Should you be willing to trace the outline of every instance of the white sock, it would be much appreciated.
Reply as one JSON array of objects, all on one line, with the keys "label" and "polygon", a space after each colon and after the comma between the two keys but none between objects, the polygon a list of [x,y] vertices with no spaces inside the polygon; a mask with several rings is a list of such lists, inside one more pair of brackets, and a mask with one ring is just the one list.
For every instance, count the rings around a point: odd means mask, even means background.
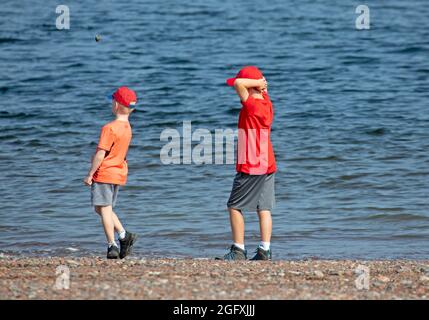
[{"label": "white sock", "polygon": [[115,241],[113,241],[109,243],[108,244],[109,249],[111,246],[115,246],[118,247],[118,246]]},{"label": "white sock", "polygon": [[270,250],[270,242],[267,242],[261,241],[259,247],[266,251]]},{"label": "white sock", "polygon": [[125,238],[126,232],[127,231],[123,230],[122,231],[118,233],[119,240],[121,240]]},{"label": "white sock", "polygon": [[243,250],[245,250],[245,245],[244,244],[234,243],[235,246]]}]

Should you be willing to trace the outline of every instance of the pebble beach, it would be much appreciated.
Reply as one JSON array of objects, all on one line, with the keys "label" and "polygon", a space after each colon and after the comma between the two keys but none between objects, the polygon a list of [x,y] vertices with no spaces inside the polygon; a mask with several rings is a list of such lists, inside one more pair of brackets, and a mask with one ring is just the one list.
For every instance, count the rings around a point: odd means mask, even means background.
[{"label": "pebble beach", "polygon": [[[53,257],[49,258],[15,257],[1,255],[0,260],[0,300],[53,299],[67,300],[72,299],[189,299],[194,300],[217,299],[324,299],[332,300],[345,299],[429,299],[429,261],[390,260],[386,261],[314,260],[259,262],[228,262],[203,259],[142,259],[136,258],[109,261],[99,257]],[[364,275],[361,270],[366,270],[367,283],[358,279]]]}]

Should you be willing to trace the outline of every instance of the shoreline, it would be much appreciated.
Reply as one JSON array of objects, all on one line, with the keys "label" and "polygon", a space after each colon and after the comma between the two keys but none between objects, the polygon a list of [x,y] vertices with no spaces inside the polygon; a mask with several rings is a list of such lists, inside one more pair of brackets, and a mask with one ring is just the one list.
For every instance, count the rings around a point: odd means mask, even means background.
[{"label": "shoreline", "polygon": [[289,260],[266,262],[256,262],[246,261],[232,262],[216,261],[211,259],[135,258],[120,260],[109,260],[99,257],[54,257],[46,258],[2,256],[0,258],[0,299],[86,299],[188,299],[192,300],[221,299],[363,299],[429,299],[429,260]]}]

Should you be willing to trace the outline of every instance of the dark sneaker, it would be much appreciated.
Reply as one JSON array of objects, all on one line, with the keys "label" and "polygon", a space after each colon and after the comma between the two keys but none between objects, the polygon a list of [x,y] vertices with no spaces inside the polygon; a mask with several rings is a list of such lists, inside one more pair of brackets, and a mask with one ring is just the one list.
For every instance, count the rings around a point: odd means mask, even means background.
[{"label": "dark sneaker", "polygon": [[240,248],[234,245],[232,245],[229,252],[222,257],[217,257],[214,259],[219,260],[225,260],[229,261],[236,260],[246,260],[247,258],[247,251]]},{"label": "dark sneaker", "polygon": [[119,257],[119,250],[117,246],[113,245],[109,247],[108,246],[107,255],[107,259],[118,259]]},{"label": "dark sneaker", "polygon": [[272,256],[272,254],[271,250],[265,250],[259,247],[258,247],[256,251],[256,253],[254,257],[249,260],[255,261],[258,260],[263,260],[268,261],[266,260],[271,260]]},{"label": "dark sneaker", "polygon": [[124,238],[125,239],[119,240],[120,244],[120,254],[119,256],[121,260],[131,253],[131,249],[137,238],[137,235],[133,233],[128,233],[130,232],[126,231],[126,234]]}]

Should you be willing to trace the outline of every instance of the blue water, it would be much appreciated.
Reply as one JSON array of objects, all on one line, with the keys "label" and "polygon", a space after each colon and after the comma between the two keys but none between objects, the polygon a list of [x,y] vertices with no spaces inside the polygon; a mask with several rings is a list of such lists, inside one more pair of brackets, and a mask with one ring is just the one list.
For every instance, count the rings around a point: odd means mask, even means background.
[{"label": "blue water", "polygon": [[[130,169],[128,185],[120,191],[117,212],[128,229],[141,235],[134,251],[140,256],[174,256],[209,257],[223,253],[230,242],[229,222],[225,208],[234,175],[234,165],[163,165],[160,160],[160,133],[167,128],[181,128],[183,120],[192,121],[193,129],[235,129],[240,105],[232,90],[223,84],[226,78],[235,74],[242,65],[259,65],[268,79],[276,113],[272,136],[278,167],[276,180],[277,206],[274,212],[273,251],[276,259],[323,258],[394,258],[429,259],[429,21],[429,4],[425,1],[369,1],[371,30],[357,31],[355,25],[357,1],[231,1],[196,0],[186,3],[175,1],[66,1],[71,13],[70,30],[56,30],[55,25],[57,1],[2,1],[0,9],[0,198],[0,251],[10,254],[76,255],[104,254],[105,241],[100,221],[90,206],[89,190],[82,183],[102,125],[112,118],[104,96],[120,85],[128,85],[139,93],[141,104],[131,120],[134,135],[128,158]],[[246,213],[247,244],[250,250],[258,243],[258,225],[255,213]],[[94,41],[95,34],[101,35],[101,42]]]}]

